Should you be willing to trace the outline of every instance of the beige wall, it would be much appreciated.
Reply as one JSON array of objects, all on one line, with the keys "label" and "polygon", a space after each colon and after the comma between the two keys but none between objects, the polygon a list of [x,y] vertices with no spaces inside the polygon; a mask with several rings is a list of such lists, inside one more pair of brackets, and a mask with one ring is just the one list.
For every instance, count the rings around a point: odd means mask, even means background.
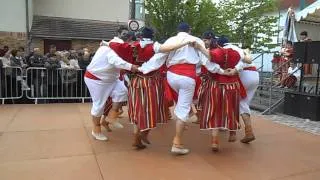
[{"label": "beige wall", "polygon": [[73,18],[82,19],[89,19],[105,21],[112,21],[127,22],[129,15],[129,0],[33,0],[34,8],[34,14],[37,15],[59,17]]},{"label": "beige wall", "polygon": [[26,32],[26,9],[25,0],[1,0],[0,11],[0,31],[9,32]]}]

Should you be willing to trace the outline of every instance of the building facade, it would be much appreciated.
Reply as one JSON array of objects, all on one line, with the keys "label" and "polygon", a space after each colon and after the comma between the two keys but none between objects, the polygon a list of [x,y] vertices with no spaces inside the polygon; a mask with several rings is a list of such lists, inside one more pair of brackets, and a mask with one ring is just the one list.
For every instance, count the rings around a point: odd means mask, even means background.
[{"label": "building facade", "polygon": [[47,52],[50,44],[55,44],[58,50],[69,49],[78,49],[87,47],[93,51],[97,48],[101,39],[111,39],[116,35],[115,30],[122,25],[127,25],[129,17],[129,0],[67,0],[69,1],[61,0],[2,0],[0,10],[1,19],[0,20],[0,46],[7,45],[11,48],[16,48],[19,46],[39,47],[44,53]]}]

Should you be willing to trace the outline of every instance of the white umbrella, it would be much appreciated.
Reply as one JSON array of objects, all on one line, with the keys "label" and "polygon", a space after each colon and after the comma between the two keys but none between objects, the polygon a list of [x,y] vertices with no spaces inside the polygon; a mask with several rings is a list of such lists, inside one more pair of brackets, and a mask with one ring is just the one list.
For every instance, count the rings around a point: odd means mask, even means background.
[{"label": "white umbrella", "polygon": [[286,20],[285,25],[284,34],[284,38],[286,41],[297,42],[297,38],[295,28],[295,14],[293,9],[289,7]]}]

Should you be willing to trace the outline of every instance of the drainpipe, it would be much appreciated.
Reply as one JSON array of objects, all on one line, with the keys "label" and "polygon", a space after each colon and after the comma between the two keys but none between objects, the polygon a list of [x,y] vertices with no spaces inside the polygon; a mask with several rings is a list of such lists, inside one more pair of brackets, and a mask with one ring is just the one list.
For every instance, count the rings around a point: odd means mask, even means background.
[{"label": "drainpipe", "polygon": [[29,24],[29,0],[25,0],[25,4],[26,12],[25,10],[26,14],[26,38],[27,36],[26,45],[26,50],[27,52],[25,53],[29,54],[30,52],[30,39]]},{"label": "drainpipe", "polygon": [[130,19],[134,20],[135,18],[136,6],[136,2],[135,1],[137,0],[131,0],[131,12]]}]

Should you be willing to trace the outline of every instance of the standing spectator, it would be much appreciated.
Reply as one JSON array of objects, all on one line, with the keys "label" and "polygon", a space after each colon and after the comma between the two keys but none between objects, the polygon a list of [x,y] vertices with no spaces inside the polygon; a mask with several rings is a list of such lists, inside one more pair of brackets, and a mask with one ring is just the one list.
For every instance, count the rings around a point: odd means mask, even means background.
[{"label": "standing spectator", "polygon": [[6,56],[4,55],[9,51],[9,47],[8,46],[4,46],[3,49],[0,49],[0,57]]},{"label": "standing spectator", "polygon": [[86,51],[83,52],[85,53],[79,52],[81,53],[78,53],[79,58],[78,61],[80,68],[80,69],[85,70],[87,69],[85,68],[89,65],[90,61],[90,53]]},{"label": "standing spectator", "polygon": [[9,70],[12,70],[7,72],[10,74],[7,74],[7,80],[8,92],[11,93],[11,97],[16,97],[20,96],[21,83],[20,83],[22,79],[21,76],[21,71],[17,68],[23,68],[23,65],[20,60],[17,56],[18,55],[18,51],[15,49],[14,48],[11,52],[10,63],[11,69]]},{"label": "standing spectator", "polygon": [[90,55],[89,51],[88,51],[84,49],[84,52],[79,52],[78,55],[78,63],[81,70],[78,71],[77,85],[78,93],[81,97],[90,97],[89,92],[84,82],[84,74],[88,65],[90,64]]},{"label": "standing spectator", "polygon": [[[43,86],[45,87],[44,91],[46,96],[54,98],[54,97],[58,97],[61,93],[61,88],[59,88],[60,80],[59,76],[60,76],[57,70],[57,69],[61,67],[60,62],[60,58],[61,60],[60,54],[56,52],[55,54],[46,54],[48,55],[46,56],[50,58],[46,58],[44,66],[47,70],[47,80],[48,78],[47,86]],[[52,50],[51,52],[53,52]],[[54,49],[55,51],[55,48]]]},{"label": "standing spectator", "polygon": [[49,52],[44,56],[47,58],[57,57],[56,56],[56,46],[54,45],[50,45],[50,47]]},{"label": "standing spectator", "polygon": [[[308,32],[306,31],[302,31],[300,34],[300,42],[311,42],[312,40],[312,39],[308,37]],[[312,64],[304,64],[304,74],[309,75],[307,74],[312,74]]]},{"label": "standing spectator", "polygon": [[[43,95],[43,91],[40,90],[44,88],[43,87],[45,78],[45,71],[42,69],[40,69],[30,70],[31,76],[34,79],[30,82],[33,86],[33,92],[32,97],[41,97],[39,96]],[[37,67],[39,68],[44,67],[45,60],[43,56],[42,56],[39,48],[35,48],[34,47],[32,56],[29,59],[31,68],[32,67]],[[29,75],[30,77],[30,74]]]},{"label": "standing spectator", "polygon": [[76,92],[77,74],[77,70],[80,69],[77,58],[74,51],[71,51],[70,55],[66,54],[63,55],[61,60],[60,61],[61,68],[64,69],[60,72],[62,72],[61,77],[62,75],[62,81],[64,89],[63,92],[64,93],[63,95],[67,97],[72,97],[76,96]]}]

